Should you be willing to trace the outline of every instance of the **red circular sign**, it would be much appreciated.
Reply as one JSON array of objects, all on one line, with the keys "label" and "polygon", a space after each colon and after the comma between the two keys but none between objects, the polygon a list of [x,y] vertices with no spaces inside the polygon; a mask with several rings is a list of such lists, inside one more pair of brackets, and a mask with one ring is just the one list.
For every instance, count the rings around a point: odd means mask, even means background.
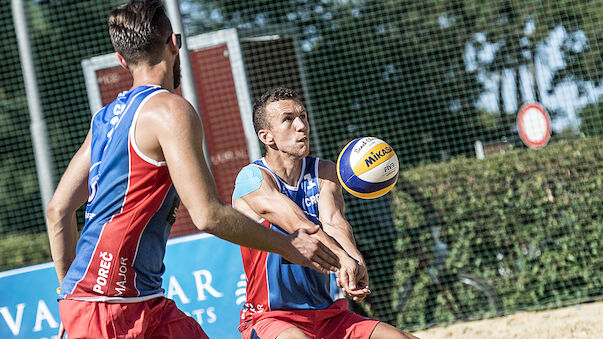
[{"label": "red circular sign", "polygon": [[517,116],[517,126],[520,137],[526,146],[536,149],[544,147],[549,142],[551,134],[551,122],[550,117],[542,105],[538,103],[526,103],[521,107]]}]

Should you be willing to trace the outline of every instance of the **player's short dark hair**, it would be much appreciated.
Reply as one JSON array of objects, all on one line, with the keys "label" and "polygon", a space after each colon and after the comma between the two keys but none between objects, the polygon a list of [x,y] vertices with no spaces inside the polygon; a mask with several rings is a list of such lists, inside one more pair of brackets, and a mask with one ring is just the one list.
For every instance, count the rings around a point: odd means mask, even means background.
[{"label": "player's short dark hair", "polygon": [[259,99],[255,101],[253,108],[253,123],[256,134],[260,129],[265,129],[270,127],[266,119],[266,113],[265,109],[267,105],[273,102],[292,99],[297,101],[301,103],[301,100],[298,95],[294,90],[288,88],[280,87],[276,87],[265,92]]},{"label": "player's short dark hair", "polygon": [[172,33],[171,23],[165,12],[165,9],[160,0],[132,0],[128,3],[114,8],[110,13],[108,20],[109,31],[112,43],[116,52],[122,56],[128,65],[136,65],[143,62],[153,65],[160,62],[163,50],[163,46]]}]

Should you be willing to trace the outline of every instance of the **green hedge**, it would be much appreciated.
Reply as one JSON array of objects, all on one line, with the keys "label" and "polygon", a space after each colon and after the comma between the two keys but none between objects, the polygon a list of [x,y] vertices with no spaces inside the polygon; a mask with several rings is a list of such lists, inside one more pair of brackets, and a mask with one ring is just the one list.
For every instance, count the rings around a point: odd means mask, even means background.
[{"label": "green hedge", "polygon": [[10,235],[0,239],[0,271],[2,271],[51,261],[50,247],[47,233],[43,233]]},{"label": "green hedge", "polygon": [[[538,151],[523,149],[490,156],[483,160],[460,158],[444,163],[416,167],[401,174],[401,183],[392,192],[393,209],[396,226],[401,233],[397,246],[405,259],[397,262],[397,281],[400,286],[409,276],[418,263],[408,232],[425,222],[424,211],[426,205],[431,204],[439,211],[444,239],[450,252],[447,265],[455,270],[477,275],[490,284],[500,296],[506,311],[539,307],[549,307],[596,298],[603,295],[603,218],[601,213],[603,196],[603,139],[584,139],[576,142],[558,142]],[[425,287],[430,281],[424,273],[398,320],[407,327],[423,327],[421,316],[426,295]],[[430,232],[422,232],[421,242],[430,251],[433,245]],[[408,193],[409,186],[417,189],[424,202]]]}]

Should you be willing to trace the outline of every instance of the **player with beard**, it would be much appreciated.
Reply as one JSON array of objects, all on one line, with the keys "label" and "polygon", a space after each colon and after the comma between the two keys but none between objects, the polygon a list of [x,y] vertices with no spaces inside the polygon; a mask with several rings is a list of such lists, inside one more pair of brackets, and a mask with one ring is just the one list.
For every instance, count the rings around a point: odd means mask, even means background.
[{"label": "player with beard", "polygon": [[[277,253],[292,262],[313,268],[324,273],[339,267],[338,259],[330,250],[312,236],[319,227],[287,235],[268,229],[219,201],[215,185],[203,153],[203,129],[198,115],[187,101],[172,92],[179,84],[179,58],[180,36],[174,33],[160,0],[133,0],[128,4],[115,8],[109,15],[109,32],[119,63],[133,75],[132,89],[120,93],[115,100],[94,114],[88,135],[66,170],[47,209],[47,222],[52,255],[60,285],[59,309],[62,322],[59,337],[64,336],[63,324],[69,338],[207,338],[197,322],[177,308],[173,301],[164,297],[162,287],[163,261],[168,235],[181,199],[198,229],[241,245]],[[86,202],[85,224],[79,239],[75,212]]]}]

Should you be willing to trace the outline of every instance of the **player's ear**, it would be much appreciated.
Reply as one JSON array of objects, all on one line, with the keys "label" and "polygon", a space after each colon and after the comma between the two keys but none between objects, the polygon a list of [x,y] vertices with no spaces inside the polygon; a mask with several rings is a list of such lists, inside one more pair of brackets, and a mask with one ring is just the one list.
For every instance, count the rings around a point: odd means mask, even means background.
[{"label": "player's ear", "polygon": [[179,44],[178,42],[180,38],[175,36],[177,35],[173,33],[171,35],[171,39],[172,43],[167,44],[168,49],[171,53],[175,54],[179,54]]},{"label": "player's ear", "polygon": [[116,57],[118,61],[123,68],[127,70],[129,70],[129,68],[125,60],[120,54],[116,52]]},{"label": "player's ear", "polygon": [[261,142],[265,144],[266,145],[271,145],[275,142],[274,141],[273,137],[270,131],[266,129],[260,129],[258,132],[258,136]]}]

